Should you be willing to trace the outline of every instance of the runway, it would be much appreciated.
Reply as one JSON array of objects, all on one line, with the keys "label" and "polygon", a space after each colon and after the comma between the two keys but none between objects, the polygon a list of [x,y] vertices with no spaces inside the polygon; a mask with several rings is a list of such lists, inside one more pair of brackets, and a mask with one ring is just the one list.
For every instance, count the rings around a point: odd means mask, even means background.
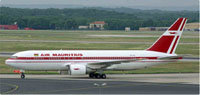
[{"label": "runway", "polygon": [[[118,42],[104,41],[71,41],[61,40],[57,41],[53,40],[0,40],[0,42],[27,42],[36,43],[40,42],[45,43],[97,43],[102,44],[100,43],[107,44],[153,44],[150,42]],[[191,43],[185,42],[184,43],[180,43],[178,44],[191,45],[197,45],[200,43],[193,43],[189,42]]]},{"label": "runway", "polygon": [[90,79],[86,76],[80,76],[58,75],[28,75],[27,74],[26,79],[21,79],[20,80],[19,75],[1,75],[0,81],[1,83],[1,89],[0,87],[1,94],[198,94],[199,92],[199,76],[198,72],[193,74],[141,74],[131,75],[108,75],[108,79]]}]

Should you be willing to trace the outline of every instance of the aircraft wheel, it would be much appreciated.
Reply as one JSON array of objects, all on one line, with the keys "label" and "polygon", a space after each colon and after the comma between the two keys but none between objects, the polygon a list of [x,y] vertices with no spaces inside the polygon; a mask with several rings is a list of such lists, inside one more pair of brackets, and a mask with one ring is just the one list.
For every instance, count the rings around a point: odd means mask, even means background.
[{"label": "aircraft wheel", "polygon": [[23,73],[21,73],[21,79],[24,79],[25,78],[25,74]]},{"label": "aircraft wheel", "polygon": [[102,79],[106,79],[106,75],[104,74],[102,74],[101,77]]},{"label": "aircraft wheel", "polygon": [[95,74],[95,78],[100,79],[101,77],[101,75],[99,74]]},{"label": "aircraft wheel", "polygon": [[90,78],[94,78],[95,77],[94,73],[90,73],[89,76]]}]

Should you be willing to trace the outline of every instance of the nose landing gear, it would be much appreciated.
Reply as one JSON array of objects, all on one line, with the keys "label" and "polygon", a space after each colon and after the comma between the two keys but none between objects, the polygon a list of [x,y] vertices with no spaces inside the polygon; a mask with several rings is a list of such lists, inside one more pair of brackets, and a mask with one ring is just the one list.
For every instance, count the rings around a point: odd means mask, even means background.
[{"label": "nose landing gear", "polygon": [[23,78],[24,80],[25,76],[24,72],[26,71],[23,70],[15,70],[12,72],[20,74],[22,80]]},{"label": "nose landing gear", "polygon": [[25,72],[24,70],[20,70],[20,72],[19,72],[21,75],[21,79],[24,79],[25,77],[24,71]]},{"label": "nose landing gear", "polygon": [[24,79],[25,77],[25,75],[22,71],[21,75],[21,79]]}]

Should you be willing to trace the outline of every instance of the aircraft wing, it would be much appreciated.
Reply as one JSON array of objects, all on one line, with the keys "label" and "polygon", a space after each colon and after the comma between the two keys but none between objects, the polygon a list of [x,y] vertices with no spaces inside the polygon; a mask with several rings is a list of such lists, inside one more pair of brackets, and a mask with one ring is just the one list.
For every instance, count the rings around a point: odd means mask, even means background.
[{"label": "aircraft wing", "polygon": [[136,61],[141,60],[143,59],[130,59],[128,60],[124,60],[110,61],[105,62],[91,63],[87,64],[87,68],[88,67],[92,69],[103,69],[112,65],[116,64],[127,63]]},{"label": "aircraft wing", "polygon": [[[108,67],[112,65],[124,63],[127,63],[136,61],[141,60],[147,60],[144,58],[140,58],[142,59],[134,59],[124,60],[110,61],[104,62],[90,63],[87,64],[87,67],[93,69],[103,69]],[[182,59],[182,57],[180,56],[170,56],[166,57],[161,57],[156,60],[173,60]]]},{"label": "aircraft wing", "polygon": [[162,57],[158,58],[160,60],[165,60],[178,59],[182,59],[182,56],[170,56],[166,57]]}]

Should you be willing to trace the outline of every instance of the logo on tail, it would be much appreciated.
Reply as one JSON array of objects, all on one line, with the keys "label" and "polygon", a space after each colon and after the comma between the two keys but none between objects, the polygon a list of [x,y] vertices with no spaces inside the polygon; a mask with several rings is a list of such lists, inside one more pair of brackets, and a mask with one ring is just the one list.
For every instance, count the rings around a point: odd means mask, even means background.
[{"label": "logo on tail", "polygon": [[178,43],[182,34],[183,30],[187,20],[187,18],[178,18],[163,35],[161,35],[159,39],[149,48],[146,50],[150,51],[163,52],[163,53],[174,54]]}]

